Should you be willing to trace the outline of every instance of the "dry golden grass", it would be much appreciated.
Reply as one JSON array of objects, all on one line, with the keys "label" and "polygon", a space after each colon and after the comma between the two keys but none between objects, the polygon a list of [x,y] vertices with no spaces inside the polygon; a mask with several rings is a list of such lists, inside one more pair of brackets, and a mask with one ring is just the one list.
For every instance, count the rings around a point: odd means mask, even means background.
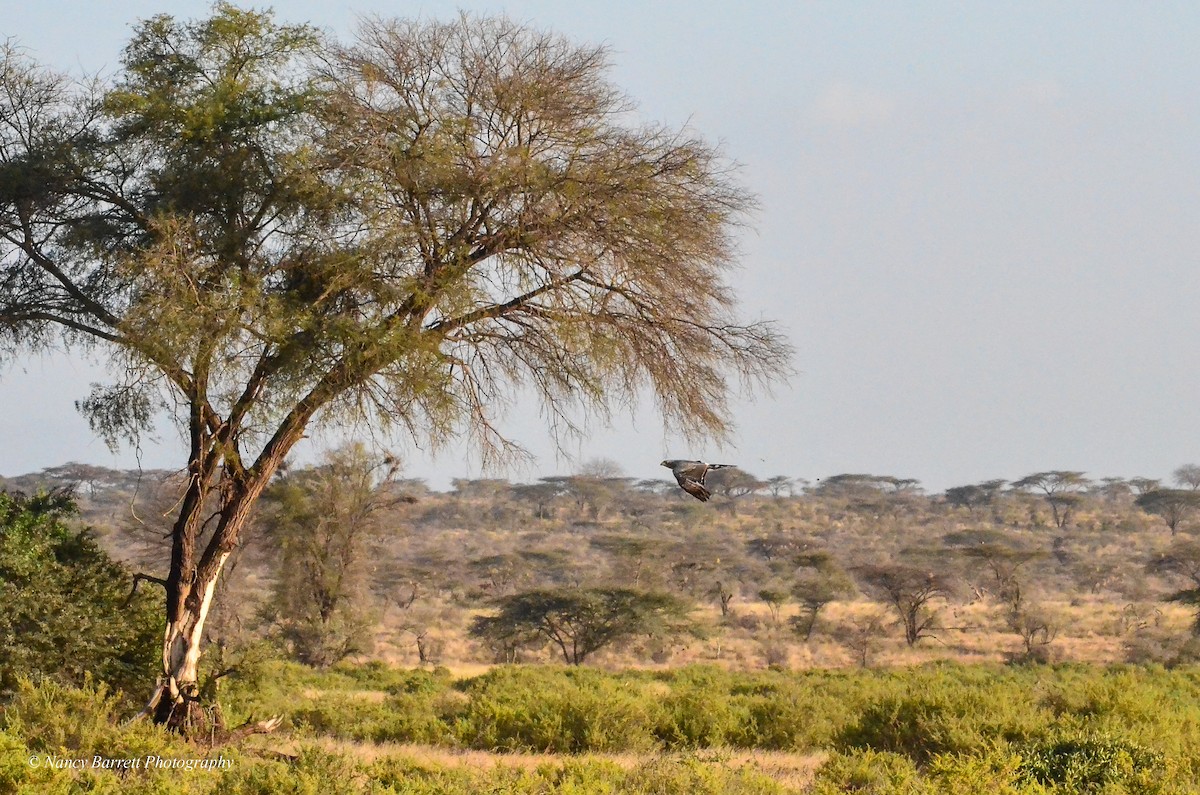
[{"label": "dry golden grass", "polygon": [[[635,648],[604,649],[588,659],[587,665],[607,670],[633,669],[663,671],[691,664],[709,664],[733,670],[761,670],[780,660],[768,657],[767,648],[783,649],[786,656],[782,666],[792,670],[850,667],[857,664],[852,653],[830,635],[831,628],[871,613],[884,613],[893,624],[870,661],[873,666],[904,666],[943,660],[967,663],[1001,663],[1023,650],[1021,639],[1006,626],[1003,607],[981,599],[966,604],[941,600],[935,604],[942,628],[912,647],[906,645],[898,619],[884,605],[862,599],[831,603],[822,612],[816,629],[807,643],[790,628],[789,619],[800,612],[796,605],[784,605],[776,623],[765,604],[753,601],[737,602],[728,626],[722,623],[719,610],[713,605],[699,605],[694,615],[711,628],[707,637],[690,641],[657,663]],[[1050,658],[1062,662],[1112,663],[1122,660],[1131,629],[1125,606],[1093,595],[1076,595],[1069,599],[1046,599],[1038,602],[1057,627],[1057,634],[1050,647]],[[471,611],[460,626],[441,626],[440,632],[445,641],[440,655],[429,664],[445,667],[457,678],[477,677],[494,667],[466,637],[465,626],[476,611]],[[380,631],[375,650],[357,661],[380,660],[403,668],[421,665],[410,634]],[[1189,607],[1168,603],[1153,603],[1147,610],[1152,627],[1167,634],[1186,635],[1193,619]],[[563,660],[549,649],[540,657],[529,657],[527,661],[560,664]],[[751,631],[742,626],[746,621],[756,625]]]}]

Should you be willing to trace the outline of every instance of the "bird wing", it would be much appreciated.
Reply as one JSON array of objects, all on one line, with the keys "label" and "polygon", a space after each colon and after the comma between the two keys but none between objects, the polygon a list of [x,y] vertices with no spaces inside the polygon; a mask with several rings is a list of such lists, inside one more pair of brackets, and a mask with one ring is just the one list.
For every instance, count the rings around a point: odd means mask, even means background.
[{"label": "bird wing", "polygon": [[710,498],[711,494],[707,488],[700,482],[691,478],[683,477],[677,475],[677,479],[682,489],[702,502],[706,502]]},{"label": "bird wing", "polygon": [[678,461],[672,469],[672,471],[678,481],[682,484],[685,477],[696,481],[702,483],[706,472],[708,468],[707,464],[701,461]]}]

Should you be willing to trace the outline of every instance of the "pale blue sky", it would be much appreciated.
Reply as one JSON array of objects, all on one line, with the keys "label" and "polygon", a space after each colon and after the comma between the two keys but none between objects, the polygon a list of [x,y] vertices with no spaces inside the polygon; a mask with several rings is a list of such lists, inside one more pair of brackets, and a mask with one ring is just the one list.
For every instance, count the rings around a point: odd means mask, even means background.
[{"label": "pale blue sky", "polygon": [[[762,205],[735,281],[747,316],[779,319],[796,347],[798,375],[772,395],[737,404],[736,448],[688,449],[663,435],[650,403],[608,428],[598,424],[572,452],[580,458],[617,457],[634,476],[658,477],[663,456],[729,459],[762,476],[782,474],[812,479],[850,470],[917,478],[931,489],[1061,467],[1105,475],[1167,477],[1177,465],[1200,460],[1200,103],[1200,7],[1193,3],[742,3],[643,2],[276,3],[279,17],[349,33],[356,14],[450,16],[458,9],[507,14],[613,50],[613,80],[638,101],[645,116],[692,128],[722,143]],[[111,457],[72,409],[98,375],[81,363],[57,359],[8,369],[0,379],[0,474],[12,475],[71,460],[128,466],[133,456]],[[3,30],[48,64],[67,69],[113,70],[133,20],[160,12],[199,16],[209,5],[183,2],[43,2],[40,7],[0,0]],[[572,469],[574,462],[556,457],[536,416],[514,412],[507,427],[540,457],[535,467],[500,473],[519,480]],[[480,474],[467,450],[451,449],[435,460],[403,447],[410,474],[443,487],[450,477]],[[169,433],[141,456],[146,466],[179,466],[181,448]]]}]

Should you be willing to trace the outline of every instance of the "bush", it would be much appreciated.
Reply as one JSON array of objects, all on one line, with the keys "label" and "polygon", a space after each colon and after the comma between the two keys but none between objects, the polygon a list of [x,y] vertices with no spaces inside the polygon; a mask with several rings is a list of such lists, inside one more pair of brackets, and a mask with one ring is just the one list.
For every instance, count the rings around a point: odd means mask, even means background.
[{"label": "bush", "polygon": [[822,691],[820,687],[790,678],[779,677],[779,681],[755,687],[752,692],[738,697],[745,709],[745,721],[741,731],[730,739],[736,746],[774,750],[800,750],[824,748],[830,745],[837,730],[839,722],[848,716],[845,705]]},{"label": "bush", "polygon": [[[119,700],[110,694],[106,686],[87,681],[78,689],[46,680],[35,683],[22,679],[0,715],[0,792],[55,793],[97,792],[110,793],[168,793],[209,792],[219,773],[201,769],[189,771],[157,767],[143,768],[122,776],[109,769],[91,767],[90,762],[83,769],[57,768],[46,762],[49,756],[75,760],[91,760],[96,756],[112,759],[144,759],[151,755],[167,759],[197,759],[212,755],[153,724],[141,721],[123,726],[119,718]],[[223,749],[219,752],[227,758],[239,756],[235,749]],[[30,765],[27,760],[35,755],[44,761],[38,766]]]},{"label": "bush", "polygon": [[67,521],[77,510],[68,493],[58,492],[27,498],[0,492],[0,605],[0,691],[12,689],[20,677],[50,677],[62,683],[82,684],[87,676],[128,691],[149,687],[160,648],[161,625],[153,599],[142,593],[128,600],[133,575],[102,551],[87,531],[72,530]]},{"label": "bush", "polygon": [[1162,755],[1130,742],[1102,735],[1084,733],[1063,735],[1028,745],[1023,752],[1019,772],[1024,779],[1043,784],[1055,785],[1068,792],[1077,793],[1110,792],[1113,785],[1133,785],[1134,790],[1141,793],[1164,792],[1174,776]]},{"label": "bush", "polygon": [[708,748],[728,744],[747,733],[745,728],[750,722],[749,711],[744,702],[735,702],[730,698],[726,674],[711,669],[697,668],[683,671],[675,679],[670,694],[663,699],[661,716],[654,732],[666,748]]},{"label": "bush", "polygon": [[588,751],[628,751],[647,750],[656,746],[651,731],[653,708],[635,683],[589,669],[543,669],[499,668],[466,683],[464,690],[470,701],[460,708],[454,722],[454,733],[462,743],[474,748],[514,751],[531,750],[573,753]]},{"label": "bush", "polygon": [[895,753],[867,750],[852,754],[833,753],[818,769],[810,795],[839,795],[850,792],[866,795],[919,795],[933,792],[921,782],[915,766],[907,756]]}]

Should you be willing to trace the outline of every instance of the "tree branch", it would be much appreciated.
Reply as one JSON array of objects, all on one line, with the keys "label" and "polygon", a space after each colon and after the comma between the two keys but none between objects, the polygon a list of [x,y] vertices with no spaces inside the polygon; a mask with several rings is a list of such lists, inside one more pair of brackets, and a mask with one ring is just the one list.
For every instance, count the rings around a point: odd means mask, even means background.
[{"label": "tree branch", "polygon": [[165,579],[142,573],[135,573],[131,590],[125,601],[123,602],[122,607],[126,607],[131,603],[133,598],[137,591],[140,582],[145,581],[156,584],[166,589],[168,584]]}]

